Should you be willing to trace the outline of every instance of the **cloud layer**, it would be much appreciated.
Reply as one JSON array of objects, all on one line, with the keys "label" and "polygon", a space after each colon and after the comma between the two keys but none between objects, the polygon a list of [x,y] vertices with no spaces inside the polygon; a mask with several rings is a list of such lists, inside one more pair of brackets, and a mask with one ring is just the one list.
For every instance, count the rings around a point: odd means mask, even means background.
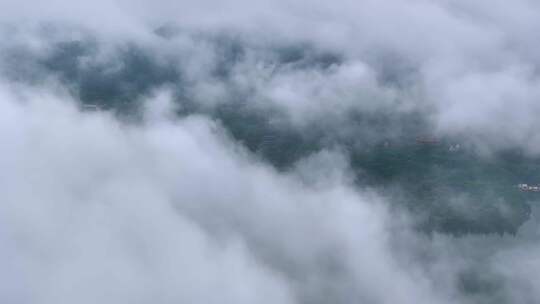
[{"label": "cloud layer", "polygon": [[513,188],[514,183],[539,181],[539,158],[538,48],[534,35],[539,27],[540,7],[531,1],[424,1],[418,0],[311,2],[237,0],[219,4],[209,1],[96,1],[86,4],[63,1],[0,1],[0,146],[4,147],[0,157],[0,301],[8,303],[172,303],[536,303],[540,298],[538,280],[538,198]]},{"label": "cloud layer", "polygon": [[[2,282],[9,287],[1,294],[4,300],[34,303],[53,303],[74,301],[111,303],[131,301],[167,303],[171,301],[246,303],[347,302],[351,299],[374,301],[432,302],[441,300],[430,288],[430,282],[408,267],[398,264],[390,250],[388,213],[373,194],[360,194],[352,188],[339,168],[330,178],[311,176],[312,182],[307,184],[294,174],[283,175],[247,156],[244,150],[236,146],[209,119],[195,117],[173,122],[151,116],[143,126],[122,126],[107,114],[80,112],[65,101],[49,95],[34,95],[23,105],[17,104],[18,98],[4,92],[2,99],[2,143],[6,148],[2,156],[4,198],[2,205],[2,262],[9,271],[2,275]],[[340,157],[324,153],[301,164],[304,173],[314,171],[311,166],[332,166]]]}]

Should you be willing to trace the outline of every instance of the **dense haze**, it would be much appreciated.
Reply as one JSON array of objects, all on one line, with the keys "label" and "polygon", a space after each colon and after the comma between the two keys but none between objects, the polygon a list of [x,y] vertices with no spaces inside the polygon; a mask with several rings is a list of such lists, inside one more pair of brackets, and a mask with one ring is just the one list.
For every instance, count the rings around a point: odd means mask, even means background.
[{"label": "dense haze", "polygon": [[0,252],[0,303],[314,303],[540,303],[540,194],[519,191],[517,183],[540,184],[540,39],[540,5],[534,1],[361,0],[357,1],[242,1],[96,0],[92,2],[0,0]]}]

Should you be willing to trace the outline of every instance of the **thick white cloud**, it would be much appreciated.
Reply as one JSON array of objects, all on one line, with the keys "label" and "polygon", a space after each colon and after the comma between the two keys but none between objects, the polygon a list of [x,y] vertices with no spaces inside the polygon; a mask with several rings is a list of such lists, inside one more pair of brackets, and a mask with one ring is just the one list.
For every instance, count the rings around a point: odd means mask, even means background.
[{"label": "thick white cloud", "polygon": [[[200,117],[189,117],[180,121],[171,121],[159,116],[165,109],[160,104],[143,126],[125,126],[104,112],[80,112],[67,101],[44,92],[26,93],[23,101],[3,88],[1,98],[0,143],[4,148],[0,158],[2,189],[0,240],[2,273],[1,301],[37,303],[102,302],[168,303],[172,301],[199,303],[264,303],[347,302],[354,299],[382,303],[445,303],[444,294],[432,289],[429,279],[414,265],[400,265],[399,255],[391,252],[389,215],[375,195],[355,192],[340,168],[323,183],[317,183],[316,168],[337,160],[330,152],[305,161],[299,174],[315,174],[307,184],[295,174],[281,174],[255,160],[229,140],[215,123]],[[162,96],[156,101],[162,105],[166,97]]]},{"label": "thick white cloud", "polygon": [[[2,268],[9,270],[1,275],[0,282],[8,287],[1,294],[2,301],[41,303],[97,302],[112,303],[122,302],[165,303],[173,301],[214,303],[293,302],[288,288],[278,274],[257,262],[239,236],[219,243],[196,222],[178,208],[183,205],[205,204],[204,199],[216,195],[201,175],[209,173],[211,162],[220,163],[220,158],[227,157],[226,150],[216,143],[206,122],[195,119],[176,126],[164,126],[146,130],[123,127],[106,115],[77,112],[73,107],[46,96],[33,96],[25,106],[16,103],[12,96],[2,94],[2,145],[6,148],[1,158],[3,195],[1,228]],[[206,172],[197,173],[198,168],[206,168]],[[209,153],[202,159],[200,153]]]}]

